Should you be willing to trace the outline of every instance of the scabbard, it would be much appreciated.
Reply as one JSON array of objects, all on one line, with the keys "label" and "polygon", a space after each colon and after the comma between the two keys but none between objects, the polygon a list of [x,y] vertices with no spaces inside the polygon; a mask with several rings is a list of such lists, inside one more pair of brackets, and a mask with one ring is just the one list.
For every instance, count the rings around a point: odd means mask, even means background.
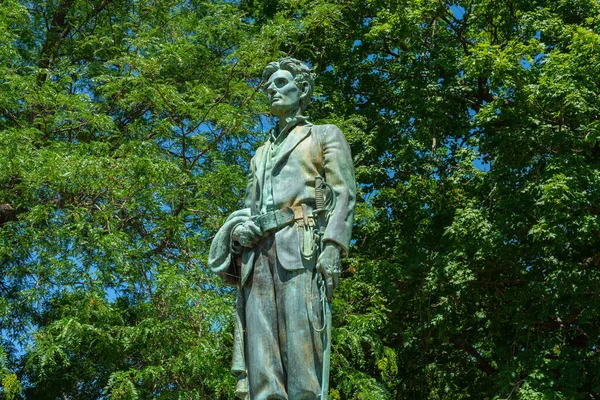
[{"label": "scabbard", "polygon": [[[320,400],[328,400],[331,353],[331,343],[332,321],[331,304],[327,296],[326,283],[324,277],[320,276],[319,282],[320,290],[320,300],[322,304],[324,323],[324,328],[322,332],[323,342],[323,360],[322,369],[321,392],[318,398]],[[319,250],[322,250],[322,243],[320,239],[324,233],[327,222],[327,218],[329,210],[326,208],[325,195],[325,183],[322,176],[315,176],[315,195],[316,211],[315,209],[317,223],[319,230]]]},{"label": "scabbard", "polygon": [[328,400],[329,383],[331,354],[331,337],[332,323],[331,302],[325,297],[324,317],[325,319],[325,328],[323,332],[323,343],[324,347],[323,356],[322,374],[321,391],[320,400]]}]

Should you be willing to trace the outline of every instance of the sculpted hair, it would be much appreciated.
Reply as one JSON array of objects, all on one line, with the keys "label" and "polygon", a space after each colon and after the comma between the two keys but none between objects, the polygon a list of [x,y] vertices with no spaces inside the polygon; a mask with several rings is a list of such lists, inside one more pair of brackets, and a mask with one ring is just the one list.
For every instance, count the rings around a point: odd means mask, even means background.
[{"label": "sculpted hair", "polygon": [[286,70],[290,72],[294,78],[295,83],[300,89],[305,81],[307,82],[309,87],[307,95],[301,99],[300,107],[302,111],[306,110],[312,98],[314,87],[314,85],[310,69],[304,62],[290,57],[286,57],[270,63],[264,69],[262,78],[263,82],[267,82],[270,76],[275,72],[279,70]]}]

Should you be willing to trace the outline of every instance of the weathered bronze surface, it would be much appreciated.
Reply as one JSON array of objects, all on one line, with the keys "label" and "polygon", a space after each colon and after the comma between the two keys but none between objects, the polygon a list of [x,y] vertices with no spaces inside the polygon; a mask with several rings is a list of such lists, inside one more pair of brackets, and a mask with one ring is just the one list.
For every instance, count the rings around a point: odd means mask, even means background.
[{"label": "weathered bronze surface", "polygon": [[347,255],[352,229],[356,190],[353,165],[350,149],[341,131],[334,125],[312,125],[302,114],[312,97],[313,84],[309,68],[303,63],[289,57],[266,65],[263,80],[272,114],[278,118],[278,125],[271,132],[271,138],[257,150],[251,162],[245,208],[232,214],[212,242],[208,265],[231,283],[239,285],[232,370],[238,376],[237,397],[253,400],[274,399],[326,399],[328,386],[331,319],[329,299],[338,282],[341,258]]}]

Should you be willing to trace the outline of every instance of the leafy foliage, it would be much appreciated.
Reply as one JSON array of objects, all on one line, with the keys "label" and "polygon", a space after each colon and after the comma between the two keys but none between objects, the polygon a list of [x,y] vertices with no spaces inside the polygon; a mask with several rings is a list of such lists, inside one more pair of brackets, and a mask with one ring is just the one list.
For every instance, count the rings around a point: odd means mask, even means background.
[{"label": "leafy foliage", "polygon": [[339,399],[423,398],[428,399],[587,399],[599,396],[600,218],[600,3],[596,0],[459,0],[452,2],[360,0],[228,0],[155,1],[119,0],[57,0],[38,2],[7,0],[0,5],[0,319],[0,396],[8,399],[103,398],[233,398],[233,377],[229,372],[234,292],[205,269],[210,239],[227,215],[241,205],[248,160],[269,125],[257,78],[265,63],[285,54],[312,61],[317,77],[316,99],[309,111],[314,122],[338,124],[352,145],[361,198],[357,208],[354,246],[334,301],[334,344],[331,397]]}]

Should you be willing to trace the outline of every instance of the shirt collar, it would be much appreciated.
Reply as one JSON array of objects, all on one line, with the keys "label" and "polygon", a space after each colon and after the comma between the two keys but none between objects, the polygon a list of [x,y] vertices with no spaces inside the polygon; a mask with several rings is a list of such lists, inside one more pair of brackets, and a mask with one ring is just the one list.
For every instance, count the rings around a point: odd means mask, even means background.
[{"label": "shirt collar", "polygon": [[298,115],[294,117],[290,117],[286,118],[286,124],[282,131],[278,131],[278,124],[270,130],[270,139],[269,139],[272,143],[276,142],[279,137],[280,141],[284,139],[291,130],[298,125],[304,125],[309,120],[306,116]]}]

